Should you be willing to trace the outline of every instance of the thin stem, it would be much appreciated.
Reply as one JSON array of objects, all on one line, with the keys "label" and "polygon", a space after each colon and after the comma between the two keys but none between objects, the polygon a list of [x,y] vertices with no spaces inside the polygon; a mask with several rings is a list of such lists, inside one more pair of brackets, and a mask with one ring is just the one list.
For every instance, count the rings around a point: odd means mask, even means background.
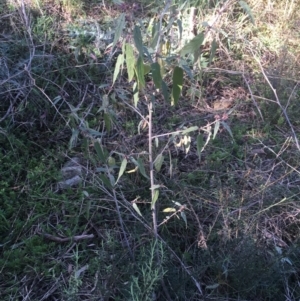
[{"label": "thin stem", "polygon": [[[153,104],[151,98],[148,105],[148,113],[149,117],[148,126],[148,134],[149,138],[148,142],[149,146],[149,160],[150,176],[150,180],[151,198],[151,203],[154,198],[155,191],[153,188],[155,183],[154,182],[154,169],[152,149],[152,122]],[[153,229],[154,237],[157,238],[157,216],[156,205],[155,203],[152,207],[152,213]]]}]

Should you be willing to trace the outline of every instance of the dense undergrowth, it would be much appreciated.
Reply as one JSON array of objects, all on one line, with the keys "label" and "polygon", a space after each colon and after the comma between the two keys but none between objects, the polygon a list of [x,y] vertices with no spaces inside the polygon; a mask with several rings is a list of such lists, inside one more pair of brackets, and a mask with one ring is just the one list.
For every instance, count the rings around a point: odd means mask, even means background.
[{"label": "dense undergrowth", "polygon": [[[298,144],[300,87],[299,1],[220,1],[125,2],[65,0],[61,1],[8,1],[0,4],[0,258],[0,300],[135,300],[300,300],[299,275],[299,182],[300,148]],[[189,43],[196,36],[195,44]]]}]

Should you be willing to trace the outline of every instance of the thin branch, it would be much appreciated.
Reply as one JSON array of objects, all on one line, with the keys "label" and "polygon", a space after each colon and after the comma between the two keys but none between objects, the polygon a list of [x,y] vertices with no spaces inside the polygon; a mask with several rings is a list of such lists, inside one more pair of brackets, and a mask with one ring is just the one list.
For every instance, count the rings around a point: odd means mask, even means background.
[{"label": "thin branch", "polygon": [[90,239],[94,238],[94,234],[88,234],[90,235],[85,234],[69,237],[60,237],[45,233],[38,233],[40,232],[36,233],[48,239],[56,242],[63,243],[72,241],[73,242],[77,242],[83,240]]},{"label": "thin branch", "polygon": [[291,130],[294,141],[298,150],[300,151],[300,147],[298,139],[293,126],[287,114],[286,110],[282,105],[280,102],[276,89],[273,86],[269,80],[260,62],[256,57],[252,51],[253,56],[257,62],[259,66],[264,77],[272,91],[273,91],[277,105],[279,106]]}]

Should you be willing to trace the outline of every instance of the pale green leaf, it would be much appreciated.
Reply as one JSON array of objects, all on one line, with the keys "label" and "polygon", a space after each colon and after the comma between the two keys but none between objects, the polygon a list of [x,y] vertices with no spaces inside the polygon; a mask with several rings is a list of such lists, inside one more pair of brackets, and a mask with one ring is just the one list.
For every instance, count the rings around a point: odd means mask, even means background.
[{"label": "pale green leaf", "polygon": [[196,36],[188,43],[181,49],[180,54],[181,56],[185,56],[187,54],[193,54],[199,49],[202,44],[204,40],[204,33],[200,33],[200,34]]},{"label": "pale green leaf", "polygon": [[200,128],[197,126],[194,126],[190,127],[186,129],[183,131],[182,130],[182,135],[184,135],[188,133],[194,131],[196,131]]},{"label": "pale green leaf", "polygon": [[184,221],[186,225],[186,229],[187,227],[187,220],[186,215],[184,211],[182,211],[180,212],[181,216],[181,217]]},{"label": "pale green leaf", "polygon": [[126,42],[125,52],[126,58],[126,63],[128,76],[128,80],[130,83],[133,79],[134,75],[135,64],[135,60],[133,48],[131,44],[127,43]]},{"label": "pale green leaf", "polygon": [[163,212],[168,213],[172,212],[176,212],[176,209],[174,208],[165,208],[163,211]]},{"label": "pale green leaf", "polygon": [[151,66],[148,64],[143,64],[144,66],[144,75],[147,75],[151,70]]},{"label": "pale green leaf", "polygon": [[133,203],[132,205],[136,212],[141,216],[142,216],[142,215],[136,203]]},{"label": "pale green leaf", "polygon": [[127,165],[127,160],[125,157],[122,161],[119,172],[117,180],[115,184],[117,184],[117,183],[123,174],[126,169]]},{"label": "pale green leaf", "polygon": [[239,1],[240,6],[242,7],[249,17],[252,23],[255,24],[255,21],[253,16],[252,11],[248,5],[245,1]]},{"label": "pale green leaf", "polygon": [[222,126],[225,128],[232,138],[233,140],[234,138],[232,132],[229,126],[226,122],[222,121],[221,122]]},{"label": "pale green leaf", "polygon": [[136,81],[133,85],[133,97],[134,105],[136,108],[139,100],[139,96],[138,85]]},{"label": "pale green leaf", "polygon": [[123,13],[122,12],[116,21],[115,34],[113,43],[112,47],[113,49],[121,36],[124,28],[125,28],[125,14]]},{"label": "pale green leaf", "polygon": [[218,119],[215,124],[213,136],[213,138],[214,140],[218,132],[220,126],[220,122]]},{"label": "pale green leaf", "polygon": [[156,203],[159,196],[159,190],[157,189],[158,190],[154,190],[154,193],[153,198],[151,204],[151,209],[154,209]]},{"label": "pale green leaf", "polygon": [[178,66],[177,65],[174,69],[173,74],[172,99],[172,105],[177,105],[182,89],[183,83],[183,69]]},{"label": "pale green leaf", "polygon": [[139,89],[145,87],[144,69],[144,67],[143,60],[141,56],[139,56],[138,60],[137,60],[135,68],[137,80]]},{"label": "pale green leaf", "polygon": [[161,154],[159,154],[156,158],[154,162],[154,165],[157,172],[159,172],[160,171],[164,160],[164,156]]},{"label": "pale green leaf", "polygon": [[120,72],[121,66],[123,65],[124,61],[124,56],[123,54],[119,54],[119,56],[118,56],[114,71],[113,78],[113,83],[114,85],[115,81],[117,78]]}]

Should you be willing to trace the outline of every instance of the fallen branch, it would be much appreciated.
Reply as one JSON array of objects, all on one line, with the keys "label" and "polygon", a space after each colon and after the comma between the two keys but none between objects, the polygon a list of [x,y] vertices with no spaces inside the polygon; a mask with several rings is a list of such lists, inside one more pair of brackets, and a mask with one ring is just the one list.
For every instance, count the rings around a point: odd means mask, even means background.
[{"label": "fallen branch", "polygon": [[45,238],[56,242],[63,243],[72,241],[73,242],[77,242],[83,240],[90,239],[94,238],[94,234],[89,234],[91,235],[84,234],[71,237],[60,237],[45,233],[37,233]]}]

